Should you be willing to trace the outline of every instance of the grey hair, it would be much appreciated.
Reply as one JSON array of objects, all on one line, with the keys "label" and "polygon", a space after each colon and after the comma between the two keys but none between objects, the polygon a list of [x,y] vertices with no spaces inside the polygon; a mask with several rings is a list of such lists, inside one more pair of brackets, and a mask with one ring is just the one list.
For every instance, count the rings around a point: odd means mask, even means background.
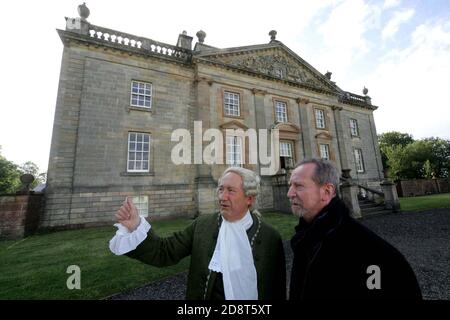
[{"label": "grey hair", "polygon": [[228,173],[232,172],[238,174],[242,179],[243,188],[245,196],[253,196],[257,197],[259,193],[260,189],[260,177],[256,173],[251,170],[240,167],[228,167],[223,173],[219,180],[219,186],[223,177]]},{"label": "grey hair", "polygon": [[340,176],[339,172],[335,166],[329,161],[324,159],[316,158],[312,158],[310,159],[305,159],[296,165],[295,168],[305,164],[312,163],[316,165],[312,178],[313,181],[320,186],[321,186],[327,183],[331,183],[335,188],[335,190],[338,190],[340,180]]}]

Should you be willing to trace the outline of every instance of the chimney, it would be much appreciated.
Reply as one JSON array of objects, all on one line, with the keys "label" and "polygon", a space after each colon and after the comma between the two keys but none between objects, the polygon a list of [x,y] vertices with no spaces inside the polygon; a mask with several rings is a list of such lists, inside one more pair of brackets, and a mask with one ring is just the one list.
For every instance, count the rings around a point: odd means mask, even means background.
[{"label": "chimney", "polygon": [[65,18],[66,20],[66,30],[69,31],[87,35],[89,34],[89,30],[90,26],[89,22],[87,20],[90,14],[90,11],[84,2],[83,4],[78,6],[78,12],[80,17],[78,18]]},{"label": "chimney", "polygon": [[191,48],[193,37],[188,36],[186,31],[183,31],[181,35],[180,33],[178,39],[176,46],[184,48],[189,50],[193,50]]}]

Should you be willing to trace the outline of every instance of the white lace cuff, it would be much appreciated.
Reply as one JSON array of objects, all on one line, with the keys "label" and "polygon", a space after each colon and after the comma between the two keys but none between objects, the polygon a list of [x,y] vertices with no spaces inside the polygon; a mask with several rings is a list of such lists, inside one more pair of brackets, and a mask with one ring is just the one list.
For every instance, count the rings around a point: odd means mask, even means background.
[{"label": "white lace cuff", "polygon": [[136,229],[131,233],[126,227],[119,223],[114,224],[118,229],[114,237],[110,240],[109,245],[110,251],[116,255],[122,255],[136,249],[136,247],[146,239],[148,231],[151,229],[151,226],[144,217],[140,217],[140,223]]}]

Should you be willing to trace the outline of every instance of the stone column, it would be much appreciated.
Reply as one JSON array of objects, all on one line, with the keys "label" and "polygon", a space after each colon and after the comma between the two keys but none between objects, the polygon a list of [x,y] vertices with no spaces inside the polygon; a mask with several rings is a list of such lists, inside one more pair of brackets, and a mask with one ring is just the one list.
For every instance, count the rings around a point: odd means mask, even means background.
[{"label": "stone column", "polygon": [[[301,144],[304,158],[311,158],[313,155],[312,151],[310,123],[307,110],[307,105],[311,102],[307,99],[303,98],[298,98],[297,100],[299,113],[301,132],[302,132],[301,137]],[[300,160],[302,159],[297,159]]]},{"label": "stone column", "polygon": [[340,163],[342,169],[350,168],[350,164],[348,162],[347,151],[346,153],[344,134],[344,129],[343,122],[341,116],[341,112],[343,109],[342,107],[334,106],[332,106],[333,114],[334,114],[335,126],[337,142],[338,144]]},{"label": "stone column", "polygon": [[[257,198],[255,208],[262,210],[273,209],[274,205],[273,192],[274,188],[271,177],[261,176],[261,166],[259,160],[259,153],[261,142],[259,139],[259,129],[263,129],[267,130],[269,126],[267,123],[266,118],[265,96],[267,91],[254,88],[252,90],[254,102],[255,122],[255,127],[257,135],[258,141],[258,162],[255,166],[256,172],[260,175],[261,179],[261,185],[260,194]],[[267,146],[270,146],[270,134],[265,142]]]},{"label": "stone column", "polygon": [[[201,164],[196,164],[197,172],[197,176],[195,180],[196,186],[197,187],[196,198],[198,214],[212,214],[216,209],[216,196],[215,192],[217,185],[213,178],[212,178],[210,165],[204,164],[203,161],[203,151],[206,145],[205,143],[202,143],[202,150],[194,150],[194,160],[201,161]],[[202,131],[209,129],[211,125],[210,98],[211,94],[210,89],[212,82],[210,79],[202,78],[198,77],[197,80],[197,104],[196,108],[197,112],[195,117],[196,121],[201,121],[202,125]],[[203,132],[196,132],[195,134],[200,134],[203,138]]]},{"label": "stone column", "polygon": [[373,111],[369,116],[370,129],[372,137],[372,141],[374,152],[376,162],[378,171],[379,179],[382,180],[384,175],[383,172],[384,171],[381,158],[381,155],[378,143],[378,139],[373,115]]},{"label": "stone column", "polygon": [[358,186],[353,181],[349,174],[350,169],[345,169],[343,176],[347,180],[340,185],[340,191],[342,199],[349,209],[352,217],[356,218],[360,218],[362,217],[357,196],[358,194]]},{"label": "stone column", "polygon": [[[259,140],[259,129],[268,129],[268,126],[266,122],[266,113],[264,100],[265,98],[266,91],[261,90],[257,89],[252,89],[254,96],[254,109],[255,115],[256,133]],[[259,160],[259,153],[258,156],[258,163],[256,166],[256,171],[261,175]],[[261,141],[258,140],[258,153],[259,151]],[[264,142],[267,144],[269,140]]]},{"label": "stone column", "polygon": [[400,210],[400,204],[395,184],[393,182],[386,180],[384,180],[380,185],[384,194],[385,206],[385,208],[391,210],[395,212]]}]

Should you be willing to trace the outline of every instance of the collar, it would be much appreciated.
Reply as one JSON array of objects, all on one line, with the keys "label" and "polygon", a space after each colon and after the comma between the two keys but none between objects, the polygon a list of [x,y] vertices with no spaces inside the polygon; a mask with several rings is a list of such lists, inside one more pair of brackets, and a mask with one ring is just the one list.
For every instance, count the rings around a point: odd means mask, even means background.
[{"label": "collar", "polygon": [[348,216],[348,210],[344,203],[336,196],[335,196],[328,205],[323,208],[316,216],[313,221],[309,223],[301,217],[298,224],[295,228],[296,232],[291,240],[291,247],[295,250],[296,247],[311,244],[309,245],[314,245],[321,241],[326,237],[332,234],[341,223],[344,217]]}]

